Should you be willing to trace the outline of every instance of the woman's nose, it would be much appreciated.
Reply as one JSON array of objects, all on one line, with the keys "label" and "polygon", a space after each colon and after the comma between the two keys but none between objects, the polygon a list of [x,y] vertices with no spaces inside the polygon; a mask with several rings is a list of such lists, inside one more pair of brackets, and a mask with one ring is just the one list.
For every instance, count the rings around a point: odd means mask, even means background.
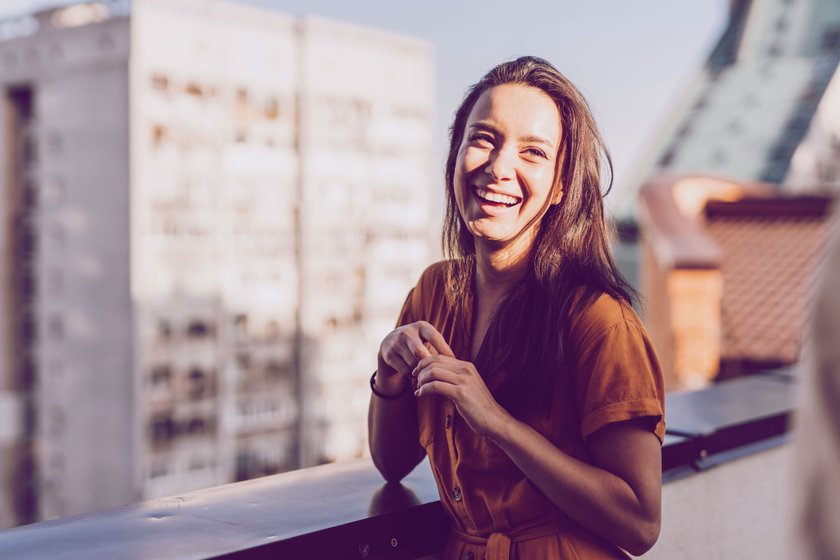
[{"label": "woman's nose", "polygon": [[503,181],[512,179],[514,175],[513,157],[508,150],[499,149],[492,152],[485,168],[485,172],[492,177],[494,181]]}]

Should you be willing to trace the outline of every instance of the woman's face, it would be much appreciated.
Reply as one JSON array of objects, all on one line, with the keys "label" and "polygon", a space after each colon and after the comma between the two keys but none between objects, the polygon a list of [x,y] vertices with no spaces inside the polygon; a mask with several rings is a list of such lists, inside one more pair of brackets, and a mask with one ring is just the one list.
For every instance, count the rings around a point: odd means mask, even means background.
[{"label": "woman's face", "polygon": [[[559,202],[562,192],[558,186],[557,192],[552,194],[555,174],[557,153],[561,140],[560,114],[554,101],[539,89],[517,84],[506,84],[486,90],[476,102],[467,120],[462,141],[457,156],[454,175],[454,194],[460,215],[476,242],[489,242],[494,246],[503,246],[515,239],[540,212],[550,197],[553,204]],[[523,236],[530,243],[532,235]],[[534,223],[532,234],[539,224]]]}]

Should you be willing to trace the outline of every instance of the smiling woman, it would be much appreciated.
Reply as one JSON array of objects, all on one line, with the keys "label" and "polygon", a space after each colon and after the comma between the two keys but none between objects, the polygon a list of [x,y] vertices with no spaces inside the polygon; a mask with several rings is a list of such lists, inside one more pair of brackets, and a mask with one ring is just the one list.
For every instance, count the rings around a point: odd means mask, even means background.
[{"label": "smiling woman", "polygon": [[660,522],[660,446],[664,436],[663,383],[656,355],[631,303],[632,291],[617,271],[609,254],[601,191],[601,167],[610,160],[585,101],[573,85],[545,60],[527,56],[495,67],[471,89],[455,114],[446,169],[447,209],[443,238],[449,259],[428,268],[407,298],[396,327],[381,343],[369,415],[371,456],[387,480],[400,480],[427,454],[453,528],[443,558],[626,558],[625,551],[638,555],[649,549],[657,539]]},{"label": "smiling woman", "polygon": [[[544,213],[554,182],[557,153],[561,132],[558,108],[549,96],[536,88],[515,84],[506,84],[487,90],[477,101],[466,124],[466,130],[455,164],[454,193],[459,213],[467,228],[474,237],[498,245],[520,238],[518,244],[522,249],[533,244],[536,218]],[[556,203],[561,200],[562,188],[558,188],[551,202]]]}]

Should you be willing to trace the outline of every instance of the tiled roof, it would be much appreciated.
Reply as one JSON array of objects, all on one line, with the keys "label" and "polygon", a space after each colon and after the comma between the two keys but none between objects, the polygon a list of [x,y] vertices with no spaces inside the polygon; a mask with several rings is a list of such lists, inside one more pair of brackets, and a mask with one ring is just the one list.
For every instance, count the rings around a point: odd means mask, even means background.
[{"label": "tiled roof", "polygon": [[721,361],[743,361],[757,363],[792,363],[797,359],[818,265],[823,256],[831,222],[828,213],[828,199],[776,199],[762,201],[716,202],[708,208],[704,228],[722,250],[721,271],[723,276],[722,327]]}]

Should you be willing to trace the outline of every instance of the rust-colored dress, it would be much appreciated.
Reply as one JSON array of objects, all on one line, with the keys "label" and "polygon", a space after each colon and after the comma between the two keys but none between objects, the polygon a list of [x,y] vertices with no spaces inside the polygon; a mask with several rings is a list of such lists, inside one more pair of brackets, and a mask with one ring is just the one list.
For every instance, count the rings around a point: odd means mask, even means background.
[{"label": "rust-colored dress", "polygon": [[[428,454],[443,506],[451,518],[453,531],[443,554],[444,560],[561,559],[599,559],[628,558],[620,549],[581,527],[558,509],[493,442],[472,432],[449,400],[436,396],[417,398],[419,441]],[[551,410],[521,418],[563,451],[585,462],[592,462],[585,438],[609,423],[650,416],[652,429],[661,442],[664,436],[664,387],[657,357],[642,324],[631,308],[604,294],[579,316],[571,317],[570,352],[575,357],[569,382],[556,384]],[[399,318],[399,326],[424,319],[442,333],[458,359],[470,360],[472,317],[460,316],[447,305],[444,295],[445,263],[429,266],[407,298]],[[470,301],[465,309],[473,309]]]}]

